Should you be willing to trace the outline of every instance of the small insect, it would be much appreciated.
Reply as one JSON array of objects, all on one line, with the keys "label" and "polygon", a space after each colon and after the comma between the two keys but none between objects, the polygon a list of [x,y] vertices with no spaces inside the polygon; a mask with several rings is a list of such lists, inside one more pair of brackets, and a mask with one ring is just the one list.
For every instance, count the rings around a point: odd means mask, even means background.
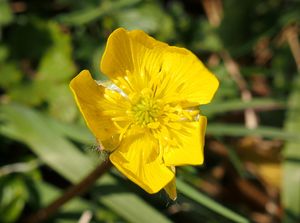
[{"label": "small insect", "polygon": [[101,141],[98,141],[98,144],[96,146],[96,150],[100,152],[103,152],[105,150],[103,145],[102,145]]}]

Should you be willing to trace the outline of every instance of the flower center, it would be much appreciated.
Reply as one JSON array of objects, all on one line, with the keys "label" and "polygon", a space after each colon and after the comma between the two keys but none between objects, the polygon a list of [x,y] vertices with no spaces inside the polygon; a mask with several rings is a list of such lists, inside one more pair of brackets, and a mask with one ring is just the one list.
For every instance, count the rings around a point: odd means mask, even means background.
[{"label": "flower center", "polygon": [[144,127],[145,126],[152,123],[157,123],[159,114],[160,112],[160,107],[156,100],[150,97],[144,96],[137,101],[137,103],[132,106],[132,110],[134,119],[135,119],[136,123]]}]

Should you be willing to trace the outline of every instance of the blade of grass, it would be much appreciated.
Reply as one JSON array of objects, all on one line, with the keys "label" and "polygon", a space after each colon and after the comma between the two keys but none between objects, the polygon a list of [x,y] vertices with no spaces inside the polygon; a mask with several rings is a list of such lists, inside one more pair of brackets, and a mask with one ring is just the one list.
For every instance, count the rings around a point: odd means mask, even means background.
[{"label": "blade of grass", "polygon": [[300,140],[300,136],[299,132],[283,131],[282,129],[278,128],[261,126],[255,129],[248,129],[243,125],[226,124],[222,123],[211,123],[210,125],[209,123],[207,130],[207,134],[210,134],[216,136],[251,136],[249,135],[255,136],[259,136],[269,138],[273,138],[285,140],[291,140],[299,142]]},{"label": "blade of grass", "polygon": [[177,179],[176,184],[179,191],[186,196],[200,204],[217,213],[229,219],[234,222],[245,223],[250,222],[246,218],[235,212],[225,207],[207,196],[200,192],[195,189],[189,185],[180,180]]},{"label": "blade of grass", "polygon": [[286,107],[286,103],[284,101],[280,101],[268,98],[259,99],[255,98],[250,101],[245,102],[239,99],[227,100],[229,101],[223,102],[216,102],[206,105],[201,106],[201,108],[200,108],[203,113],[204,114],[208,116],[228,112],[234,111],[243,110],[251,108],[256,109],[280,108],[284,108]]},{"label": "blade of grass", "polygon": [[[285,211],[284,222],[289,223],[296,222],[300,222],[300,142],[298,141],[296,142],[288,141],[285,146],[283,154],[285,159],[283,166],[283,176],[282,183],[283,187],[282,196],[282,201]],[[300,118],[299,114],[300,108],[300,73],[296,78],[295,85],[290,95],[288,103],[289,109],[287,114],[287,118],[285,124],[285,130],[292,132],[300,132]]]},{"label": "blade of grass", "polygon": [[119,1],[111,2],[107,1],[103,4],[98,7],[89,8],[63,15],[57,18],[59,22],[61,22],[70,25],[80,26],[98,19],[107,14],[126,7],[136,4],[142,0],[117,0]]},{"label": "blade of grass", "polygon": [[240,158],[236,152],[232,147],[227,145],[228,149],[228,155],[229,159],[231,162],[233,166],[239,175],[240,176],[244,178],[247,176],[247,173]]}]

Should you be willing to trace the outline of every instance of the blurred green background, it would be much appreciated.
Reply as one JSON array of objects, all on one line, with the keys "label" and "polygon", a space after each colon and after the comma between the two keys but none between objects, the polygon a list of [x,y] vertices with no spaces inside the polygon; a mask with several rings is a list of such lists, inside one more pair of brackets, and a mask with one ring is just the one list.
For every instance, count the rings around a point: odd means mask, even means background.
[{"label": "blurred green background", "polygon": [[153,195],[148,195],[113,169],[99,180],[85,195],[72,200],[62,207],[48,222],[62,223],[73,222],[135,222],[139,223],[196,222],[214,223],[225,222],[256,222],[260,223],[287,222],[300,222],[300,47],[299,43],[300,1],[294,0],[145,0],[55,0],[51,1],[27,0],[0,0],[0,205],[0,223],[19,222],[26,216],[45,206],[60,195],[70,185],[79,181],[105,158],[98,150],[96,142],[85,125],[75,104],[68,86],[69,81],[82,69],[89,69],[97,80],[106,79],[99,71],[99,63],[108,35],[119,26],[128,29],[142,29],[159,40],[190,49],[216,74],[221,84],[213,103],[199,108],[209,119],[205,150],[205,165],[196,167],[188,166],[179,168],[177,174],[178,199],[173,203],[163,192]]}]

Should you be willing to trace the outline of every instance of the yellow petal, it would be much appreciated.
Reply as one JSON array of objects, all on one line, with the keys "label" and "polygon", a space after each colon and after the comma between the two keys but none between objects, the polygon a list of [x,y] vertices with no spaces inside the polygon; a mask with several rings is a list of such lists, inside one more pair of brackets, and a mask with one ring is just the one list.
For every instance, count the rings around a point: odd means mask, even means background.
[{"label": "yellow petal", "polygon": [[78,106],[88,126],[95,136],[104,146],[107,150],[113,149],[117,143],[117,139],[116,135],[120,134],[120,129],[117,128],[111,119],[111,116],[125,115],[126,104],[126,100],[117,92],[109,90],[98,84],[92,79],[91,75],[88,70],[84,70],[79,74],[70,82],[70,87],[73,93]]},{"label": "yellow petal", "polygon": [[188,104],[188,106],[192,106],[209,103],[214,95],[218,87],[219,83],[217,79],[202,63],[194,54],[187,50],[183,48],[175,47],[168,47],[168,49],[164,56],[164,60],[162,70],[166,74],[160,86],[164,88],[157,91],[161,91],[164,95],[164,99],[168,101],[173,102],[186,101]]},{"label": "yellow petal", "polygon": [[117,168],[120,171],[132,181],[149,193],[156,193],[164,187],[174,178],[174,174],[170,168],[166,167],[162,162],[160,155],[159,157],[158,145],[155,139],[152,139],[150,135],[146,132],[135,135],[131,135],[125,138],[120,145],[121,146],[110,155],[110,160]]},{"label": "yellow petal", "polygon": [[126,70],[133,71],[134,67],[131,51],[131,42],[128,35],[127,31],[122,28],[119,28],[112,32],[108,39],[107,43],[106,48],[102,57],[100,67],[103,73],[112,79],[114,79],[118,76],[122,76],[126,75]]},{"label": "yellow petal", "polygon": [[132,31],[128,31],[122,28],[119,28],[110,35],[107,42],[106,48],[101,61],[100,67],[102,72],[106,75],[125,92],[129,93],[133,91],[138,92],[147,86],[152,76],[158,74],[160,70],[162,61],[163,51],[167,44],[157,41],[142,31],[136,30]]},{"label": "yellow petal", "polygon": [[167,166],[189,165],[198,165],[202,164],[204,159],[203,152],[204,143],[205,137],[205,133],[207,121],[205,116],[200,116],[199,121],[195,122],[182,122],[182,127],[180,130],[174,129],[169,129],[170,136],[176,143],[165,147],[163,156],[164,162]]},{"label": "yellow petal", "polygon": [[188,106],[192,106],[209,103],[218,87],[218,81],[214,75],[210,73],[198,58],[194,54],[187,50],[182,48],[169,46],[152,38],[142,31],[136,30],[132,31],[128,31],[120,27],[112,33],[108,39],[106,49],[101,61],[101,71],[105,74],[126,93],[134,92],[138,92],[146,88],[157,89],[157,98],[163,98],[170,102],[180,102]]},{"label": "yellow petal", "polygon": [[[177,199],[176,183],[176,178],[174,177],[164,188],[164,189],[168,195],[170,199],[175,200]],[[170,167],[174,173],[175,173],[175,167]]]}]

